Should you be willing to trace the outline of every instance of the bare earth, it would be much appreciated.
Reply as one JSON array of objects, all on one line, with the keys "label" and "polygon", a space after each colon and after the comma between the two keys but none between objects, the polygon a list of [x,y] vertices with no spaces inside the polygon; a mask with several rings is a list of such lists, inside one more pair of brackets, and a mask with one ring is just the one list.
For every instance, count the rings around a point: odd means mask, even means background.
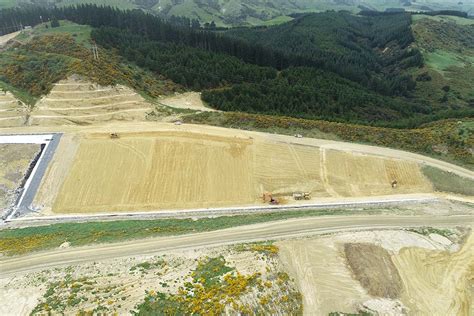
[{"label": "bare earth", "polygon": [[[229,136],[225,133],[194,133],[176,130],[138,133],[119,133],[119,138],[113,139],[106,133],[85,133],[75,138],[67,137],[62,141],[68,150],[64,156],[56,155],[38,198],[38,206],[52,205],[53,213],[117,212],[237,206],[244,205],[262,205],[261,198],[264,192],[269,192],[288,201],[293,201],[292,194],[296,192],[310,192],[313,200],[330,197],[358,197],[433,192],[431,185],[421,173],[416,163],[332,150],[327,153],[321,148],[274,141],[259,137]],[[50,183],[60,188],[44,194]],[[398,182],[398,187],[393,189],[390,182],[395,178]],[[57,192],[57,198],[51,198]],[[76,147],[78,152],[73,156]]]},{"label": "bare earth", "polygon": [[111,121],[144,121],[147,114],[153,111],[153,107],[146,100],[130,88],[120,85],[104,87],[82,79],[74,75],[69,78],[56,83],[48,95],[43,97],[36,105],[30,116],[29,125],[80,125],[101,123]]},{"label": "bare earth", "polygon": [[[298,286],[303,296],[304,313],[308,315],[326,315],[331,312],[356,313],[360,310],[368,310],[385,315],[398,315],[407,313],[411,315],[471,315],[472,298],[469,293],[473,275],[472,233],[461,250],[453,253],[449,251],[450,247],[437,241],[441,236],[430,238],[415,233],[400,231],[361,231],[330,236],[296,240],[286,240],[276,243],[280,248],[280,257],[291,275],[295,277]],[[363,242],[370,247],[377,247],[385,252],[386,260],[392,260],[391,276],[376,271],[365,276],[371,279],[367,285],[371,286],[378,285],[378,290],[395,289],[393,283],[387,279],[400,275],[397,287],[392,298],[384,298],[366,289],[359,283],[360,275],[354,274],[344,255],[344,245],[354,242]],[[387,262],[374,257],[374,251],[362,254],[368,260],[365,264],[387,269]],[[364,270],[364,265],[358,267]]]},{"label": "bare earth", "polygon": [[7,43],[9,41],[14,38],[19,34],[20,34],[20,31],[18,31],[16,32],[11,33],[1,36],[0,37],[0,47]]},{"label": "bare earth", "polygon": [[26,118],[27,109],[25,105],[20,101],[13,96],[13,94],[8,91],[6,92],[0,91],[0,128],[4,127],[8,127],[23,126],[25,122]]},{"label": "bare earth", "polygon": [[206,106],[201,99],[201,94],[198,92],[185,92],[187,93],[177,94],[173,96],[168,96],[160,99],[159,102],[164,105],[175,108],[182,109],[187,109],[199,111],[216,111],[216,110]]},{"label": "bare earth", "polygon": [[39,151],[39,145],[31,144],[0,144],[0,212],[13,203],[16,197],[15,190],[17,190],[20,185],[31,162]]},{"label": "bare earth", "polygon": [[453,253],[441,250],[429,250],[421,248],[405,248],[393,257],[404,284],[405,290],[402,295],[402,299],[409,308],[411,314],[442,315],[473,315],[473,305],[472,287],[474,279],[474,237],[472,233],[467,241],[459,251]]}]

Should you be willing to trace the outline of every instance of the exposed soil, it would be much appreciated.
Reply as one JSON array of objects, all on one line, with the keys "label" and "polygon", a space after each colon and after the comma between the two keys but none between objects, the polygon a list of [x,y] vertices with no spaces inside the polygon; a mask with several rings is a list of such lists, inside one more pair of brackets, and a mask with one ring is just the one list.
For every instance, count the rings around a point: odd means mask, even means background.
[{"label": "exposed soil", "polygon": [[[416,314],[425,315],[470,315],[466,308],[470,302],[469,297],[468,285],[472,280],[472,253],[467,242],[460,252],[450,253],[450,249],[458,249],[458,245],[447,244],[446,240],[440,241],[440,237],[399,230],[349,232],[322,237],[280,241],[276,243],[280,249],[279,256],[288,272],[295,278],[299,289],[303,296],[304,314],[309,315],[326,315],[332,312],[353,313],[363,310],[384,315]],[[467,231],[460,229],[453,231],[452,240],[459,240]],[[354,273],[349,261],[358,270]],[[443,290],[446,290],[446,297],[441,298]],[[350,259],[346,259],[346,248]]]},{"label": "exposed soil", "polygon": [[10,92],[4,92],[0,90],[0,127],[15,127],[24,125],[26,118],[27,109],[25,105],[20,101],[13,96]]},{"label": "exposed soil", "polygon": [[437,315],[472,315],[473,298],[472,293],[472,285],[474,281],[474,235],[471,233],[467,240],[459,251],[453,252],[410,247],[402,249],[399,253],[392,257],[402,279],[404,287],[401,297],[406,306],[410,309],[410,314]]},{"label": "exposed soil", "polygon": [[397,270],[391,259],[390,255],[384,248],[372,244],[358,243],[346,243],[344,246],[344,253],[348,264],[355,277],[371,296],[394,299],[399,298],[402,288],[402,283]]},{"label": "exposed soil", "polygon": [[201,94],[197,92],[185,92],[187,93],[178,94],[171,96],[165,97],[159,100],[160,103],[167,106],[180,109],[187,109],[201,111],[217,111],[209,107],[205,106],[201,98]]},{"label": "exposed soil", "polygon": [[153,106],[142,97],[130,88],[121,85],[111,86],[101,86],[82,79],[78,76],[71,76],[71,77],[56,83],[50,93],[39,101],[32,112],[30,117],[29,124],[34,125],[81,125],[94,124],[111,121],[144,121],[147,114],[152,112]]},{"label": "exposed soil", "polygon": [[[229,136],[224,133],[187,133],[176,130],[172,131],[133,133],[119,133],[118,138],[112,139],[108,133],[86,133],[77,138],[65,138],[68,144],[75,143],[78,148],[71,166],[71,154],[56,159],[68,159],[68,172],[62,172],[65,178],[49,180],[53,173],[47,175],[45,183],[56,183],[64,181],[52,206],[52,211],[58,213],[136,211],[253,205],[261,205],[263,192],[271,192],[282,200],[293,201],[293,192],[310,192],[313,199],[341,196],[337,192],[349,197],[374,196],[407,193],[422,193],[431,192],[431,186],[419,171],[418,164],[403,161],[341,152],[331,160],[321,159],[321,148],[278,142],[272,142],[260,137]],[[340,172],[341,168],[335,167],[338,161],[347,165],[353,164],[353,170],[345,173]],[[398,189],[392,189],[390,180],[393,176],[399,180]],[[56,170],[55,164],[61,162],[53,159],[50,170]],[[53,202],[49,199],[41,204],[48,204]]]},{"label": "exposed soil", "polygon": [[40,146],[35,144],[0,144],[0,213],[10,206],[12,206],[18,196],[17,190],[21,184],[32,161],[40,150]]}]

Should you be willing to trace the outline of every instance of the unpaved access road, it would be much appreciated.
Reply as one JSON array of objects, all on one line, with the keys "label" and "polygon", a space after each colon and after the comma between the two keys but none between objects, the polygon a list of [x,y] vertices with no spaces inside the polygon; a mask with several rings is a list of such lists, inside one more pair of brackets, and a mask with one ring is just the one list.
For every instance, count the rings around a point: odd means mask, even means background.
[{"label": "unpaved access road", "polygon": [[238,227],[216,231],[178,236],[163,237],[109,244],[102,244],[75,248],[57,249],[35,253],[30,255],[0,259],[0,276],[23,273],[52,268],[58,266],[69,265],[130,256],[160,253],[172,250],[198,248],[240,243],[302,236],[313,234],[324,234],[342,231],[346,231],[427,226],[441,227],[473,225],[474,215],[461,215],[457,216],[344,216],[303,218],[271,222]]}]

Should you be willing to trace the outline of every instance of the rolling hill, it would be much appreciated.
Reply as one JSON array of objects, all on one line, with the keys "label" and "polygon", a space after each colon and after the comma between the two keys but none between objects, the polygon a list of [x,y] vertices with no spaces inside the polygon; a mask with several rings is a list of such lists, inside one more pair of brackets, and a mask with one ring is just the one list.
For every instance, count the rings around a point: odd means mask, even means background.
[{"label": "rolling hill", "polygon": [[312,12],[322,12],[328,10],[347,10],[355,13],[361,10],[374,10],[383,11],[389,9],[402,9],[410,11],[459,10],[474,15],[474,3],[468,1],[448,0],[337,0],[268,0],[264,1],[246,0],[115,0],[111,1],[101,0],[42,0],[0,0],[0,8],[23,6],[30,4],[50,6],[64,6],[89,3],[113,6],[123,9],[140,9],[167,17],[178,16],[198,20],[202,24],[213,21],[219,26],[252,25],[267,25],[283,23],[291,19],[290,15],[295,13]]}]

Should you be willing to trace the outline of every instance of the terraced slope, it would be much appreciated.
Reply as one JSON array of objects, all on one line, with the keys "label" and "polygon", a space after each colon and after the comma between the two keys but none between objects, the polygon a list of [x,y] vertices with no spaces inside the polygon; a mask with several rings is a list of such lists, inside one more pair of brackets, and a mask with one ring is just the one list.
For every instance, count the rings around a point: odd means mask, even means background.
[{"label": "terraced slope", "polygon": [[80,125],[91,124],[96,122],[113,121],[136,121],[145,120],[146,114],[152,110],[152,105],[137,93],[131,89],[122,85],[110,86],[101,86],[79,78],[74,75],[69,78],[56,83],[50,93],[38,102],[31,116],[29,123],[31,125],[61,125],[76,124]]},{"label": "terraced slope", "polygon": [[9,92],[4,92],[0,91],[0,127],[13,127],[25,125],[24,124],[26,117],[26,112],[27,108],[22,102],[18,100]]}]

